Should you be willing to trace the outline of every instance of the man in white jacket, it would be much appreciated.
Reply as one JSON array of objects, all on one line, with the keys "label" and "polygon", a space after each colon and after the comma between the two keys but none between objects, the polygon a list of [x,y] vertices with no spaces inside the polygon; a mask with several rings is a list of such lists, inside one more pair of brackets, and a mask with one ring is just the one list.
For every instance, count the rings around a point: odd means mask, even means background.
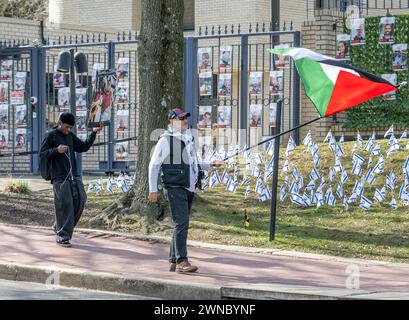
[{"label": "man in white jacket", "polygon": [[171,243],[169,260],[170,264],[170,271],[174,271],[182,273],[196,272],[199,268],[190,264],[187,257],[187,239],[189,223],[189,218],[199,173],[200,170],[208,170],[213,166],[221,166],[225,162],[216,160],[211,163],[198,163],[197,155],[193,137],[188,129],[187,117],[191,115],[178,108],[170,110],[169,117],[169,125],[168,129],[160,138],[153,153],[149,166],[149,201],[153,203],[157,203],[157,189],[159,172],[162,171],[162,183],[164,187],[165,195],[169,202],[172,219],[175,225]]}]

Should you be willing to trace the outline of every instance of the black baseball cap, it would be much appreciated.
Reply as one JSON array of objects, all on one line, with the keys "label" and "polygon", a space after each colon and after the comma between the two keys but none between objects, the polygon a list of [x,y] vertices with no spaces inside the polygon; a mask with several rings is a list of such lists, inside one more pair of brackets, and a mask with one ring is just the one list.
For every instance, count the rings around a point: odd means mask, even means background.
[{"label": "black baseball cap", "polygon": [[189,117],[190,115],[190,113],[188,112],[186,112],[179,108],[173,108],[169,113],[168,118],[169,120],[174,119],[178,119],[184,117]]}]

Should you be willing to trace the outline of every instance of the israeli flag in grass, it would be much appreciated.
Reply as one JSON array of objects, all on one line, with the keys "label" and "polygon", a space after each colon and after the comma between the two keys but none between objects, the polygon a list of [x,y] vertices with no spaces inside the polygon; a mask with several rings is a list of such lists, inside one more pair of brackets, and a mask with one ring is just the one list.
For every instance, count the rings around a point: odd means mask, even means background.
[{"label": "israeli flag in grass", "polygon": [[345,196],[343,200],[343,205],[346,211],[347,209],[348,211],[349,206],[348,202],[348,198]]},{"label": "israeli flag in grass", "polygon": [[357,136],[357,140],[359,148],[362,150],[363,144],[363,140],[359,132],[359,131],[358,129]]},{"label": "israeli flag in grass", "polygon": [[365,177],[365,181],[370,184],[372,185],[374,182],[376,178],[375,177],[373,172],[373,168],[370,168],[367,173]]},{"label": "israeli flag in grass", "polygon": [[409,156],[408,159],[407,157],[403,166],[402,165],[403,172],[407,179],[408,178],[409,180]]},{"label": "israeli flag in grass", "polygon": [[358,196],[362,196],[362,195],[364,191],[364,184],[362,180],[357,180],[355,184],[353,189],[353,193],[354,193]]},{"label": "israeli flag in grass", "polygon": [[113,179],[109,179],[107,185],[107,191],[111,193],[112,195],[113,193],[113,188],[115,185],[112,180]]},{"label": "israeli flag in grass", "polygon": [[329,142],[329,149],[333,152],[335,153],[336,147],[336,141],[334,137],[331,137],[330,141]]},{"label": "israeli flag in grass", "polygon": [[249,183],[246,188],[245,195],[246,198],[247,196],[248,195],[249,195],[251,191],[251,186]]},{"label": "israeli flag in grass", "polygon": [[348,176],[346,171],[344,170],[342,170],[341,179],[341,183],[344,184],[345,184],[348,179]]},{"label": "israeli flag in grass", "polygon": [[399,139],[399,141],[400,141],[407,138],[407,130],[406,128]]},{"label": "israeli flag in grass", "polygon": [[406,190],[407,186],[406,187],[405,183],[401,185],[399,193],[399,197],[402,199],[405,195],[407,192]]},{"label": "israeli flag in grass", "polygon": [[291,135],[288,141],[287,147],[285,155],[286,157],[290,156],[293,151],[294,150],[296,146],[295,142],[292,137]]},{"label": "israeli flag in grass", "polygon": [[263,191],[263,185],[261,180],[259,179],[257,179],[255,190],[256,193],[261,194]]},{"label": "israeli flag in grass", "polygon": [[385,162],[383,157],[381,156],[380,156],[377,163],[374,168],[373,173],[378,174],[383,173],[384,171],[384,167],[383,169],[384,162]]},{"label": "israeli flag in grass", "polygon": [[313,203],[317,203],[317,204],[321,202],[323,202],[323,195],[322,188],[318,187],[315,193],[314,194],[313,199]]},{"label": "israeli flag in grass", "polygon": [[204,180],[203,184],[202,189],[205,190],[208,188],[209,182],[209,178],[208,178]]},{"label": "israeli flag in grass", "polygon": [[298,180],[297,179],[300,175],[299,171],[297,166],[295,164],[292,175],[294,180]]},{"label": "israeli flag in grass", "polygon": [[366,197],[362,195],[361,198],[360,204],[359,207],[364,210],[366,210],[370,209],[371,205],[372,205],[372,201],[367,198]]},{"label": "israeli flag in grass", "polygon": [[274,170],[270,169],[272,167],[268,167],[270,168],[268,170],[264,172],[264,182],[267,183],[269,178],[273,175],[273,171]]},{"label": "israeli flag in grass", "polygon": [[354,175],[361,176],[363,171],[361,167],[358,163],[354,163],[353,166],[351,173]]},{"label": "israeli flag in grass", "polygon": [[210,188],[214,189],[213,188],[219,183],[219,178],[217,173],[218,172],[214,173],[211,175],[210,182]]},{"label": "israeli flag in grass", "polygon": [[290,187],[289,191],[291,194],[296,193],[300,192],[299,191],[298,185],[297,184],[295,180],[294,179]]},{"label": "israeli flag in grass", "polygon": [[341,145],[337,144],[335,150],[335,152],[336,156],[341,157],[345,154],[344,150]]},{"label": "israeli flag in grass", "polygon": [[271,142],[270,142],[268,146],[266,151],[269,156],[273,156],[274,154],[274,140]]},{"label": "israeli flag in grass", "polygon": [[265,200],[271,199],[272,195],[270,190],[269,190],[268,186],[265,188],[264,188],[259,200],[262,202],[267,201]]},{"label": "israeli flag in grass", "polygon": [[284,202],[285,198],[286,198],[286,194],[284,186],[282,185],[280,188],[280,201],[283,202]]},{"label": "israeli flag in grass", "polygon": [[393,197],[392,198],[392,199],[390,203],[390,205],[393,209],[397,209],[398,208],[396,199]]},{"label": "israeli flag in grass", "polygon": [[381,146],[378,144],[376,144],[374,148],[372,150],[371,155],[374,156],[380,155],[381,151]]},{"label": "israeli flag in grass", "polygon": [[309,190],[310,191],[314,189],[315,187],[315,182],[314,180],[310,180],[310,181],[306,187],[305,190]]},{"label": "israeli flag in grass", "polygon": [[297,193],[292,193],[294,194],[291,194],[290,198],[292,202],[299,206],[304,206],[306,205],[304,201],[302,196]]},{"label": "israeli flag in grass", "polygon": [[392,170],[388,176],[387,174],[386,181],[386,186],[389,190],[393,190],[396,185],[397,180],[395,175],[393,171]]},{"label": "israeli flag in grass", "polygon": [[298,185],[299,189],[302,189],[304,186],[304,181],[302,176],[301,175],[299,176]]},{"label": "israeli flag in grass", "polygon": [[122,181],[120,187],[122,192],[125,193],[129,191],[127,190],[129,190],[127,185],[125,181]]},{"label": "israeli flag in grass", "polygon": [[304,206],[309,206],[311,205],[311,201],[310,198],[306,192],[304,192],[303,196],[302,196],[304,204],[306,205]]},{"label": "israeli flag in grass", "polygon": [[329,186],[329,187],[324,197],[324,200],[326,204],[331,206],[335,206],[336,199],[335,198],[332,191],[332,186]]},{"label": "israeli flag in grass", "polygon": [[237,186],[237,182],[232,179],[229,176],[227,183],[227,185],[226,190],[230,192],[236,192]]},{"label": "israeli flag in grass", "polygon": [[342,134],[342,136],[340,138],[338,143],[341,144],[345,143],[344,142],[344,134]]},{"label": "israeli flag in grass", "polygon": [[90,183],[88,186],[87,193],[88,193],[94,190],[95,188],[95,186],[94,185]]},{"label": "israeli flag in grass", "polygon": [[322,188],[326,185],[326,181],[324,175],[321,179],[321,184],[320,182],[319,188]]},{"label": "israeli flag in grass", "polygon": [[320,163],[320,159],[321,160],[318,154],[318,150],[316,153],[315,151],[313,155],[314,167],[318,167]]},{"label": "israeli flag in grass", "polygon": [[282,171],[285,172],[289,172],[290,170],[289,164],[288,160],[286,160],[283,167]]},{"label": "israeli flag in grass", "polygon": [[382,202],[385,201],[385,191],[383,192],[377,188],[375,190],[374,196],[374,200],[378,202]]},{"label": "israeli flag in grass", "polygon": [[369,168],[373,161],[372,156],[370,156],[368,160],[367,168]]},{"label": "israeli flag in grass", "polygon": [[363,157],[356,153],[353,154],[353,158],[352,160],[353,164],[357,164],[361,166],[365,161],[365,159]]},{"label": "israeli flag in grass", "polygon": [[241,184],[242,186],[245,185],[249,184],[249,179],[245,176],[244,176],[242,181]]},{"label": "israeli flag in grass", "polygon": [[334,179],[335,174],[335,170],[332,168],[330,168],[329,173],[329,181],[331,181],[331,183]]},{"label": "israeli flag in grass", "polygon": [[304,139],[303,138],[302,144],[309,149],[310,145],[311,147],[312,141],[311,131],[309,130],[307,134]]},{"label": "israeli flag in grass", "polygon": [[341,172],[343,169],[342,163],[341,162],[340,157],[337,156],[335,159],[335,163],[334,170],[336,172]]},{"label": "israeli flag in grass", "polygon": [[351,204],[356,202],[357,200],[357,195],[354,193],[352,193],[348,200],[348,204]]},{"label": "israeli flag in grass", "polygon": [[315,166],[314,166],[310,174],[310,179],[314,181],[320,178],[319,172],[318,171]]},{"label": "israeli flag in grass", "polygon": [[323,142],[324,143],[328,141],[330,141],[331,137],[332,139],[332,134],[331,129],[327,134]]},{"label": "israeli flag in grass", "polygon": [[396,153],[397,152],[397,148],[396,150],[395,146],[391,146],[387,151],[386,156],[387,154],[387,158],[388,157],[391,155]]},{"label": "israeli flag in grass", "polygon": [[261,173],[257,165],[254,165],[252,171],[251,176],[259,178],[257,177],[260,177]]},{"label": "israeli flag in grass", "polygon": [[228,181],[230,177],[229,176],[226,169],[223,171],[223,172],[221,180],[221,182],[226,184]]},{"label": "israeli flag in grass", "polygon": [[263,163],[263,159],[260,153],[258,152],[255,158],[255,163],[257,164],[261,164]]},{"label": "israeli flag in grass", "polygon": [[338,183],[336,191],[336,194],[340,200],[344,195],[344,193],[343,189],[342,184]]},{"label": "israeli flag in grass", "polygon": [[389,135],[393,135],[394,131],[393,126],[393,124],[386,132],[384,135],[384,139],[385,138]]},{"label": "israeli flag in grass", "polygon": [[287,187],[289,187],[290,183],[289,182],[289,178],[287,174],[285,176],[285,180],[284,180]]},{"label": "israeli flag in grass", "polygon": [[365,146],[364,150],[368,152],[370,152],[374,146],[375,144],[375,142],[372,137],[370,138],[369,138]]}]

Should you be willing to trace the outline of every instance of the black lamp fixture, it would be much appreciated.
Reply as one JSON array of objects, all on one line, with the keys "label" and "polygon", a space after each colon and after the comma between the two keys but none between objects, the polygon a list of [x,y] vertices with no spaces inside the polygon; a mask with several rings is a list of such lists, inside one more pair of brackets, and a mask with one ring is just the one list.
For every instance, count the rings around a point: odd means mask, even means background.
[{"label": "black lamp fixture", "polygon": [[[70,71],[71,63],[71,52],[69,51],[61,51],[58,56],[57,70],[58,72],[67,73]],[[85,54],[81,52],[76,52],[74,55],[73,62],[77,73],[86,73],[88,70],[88,66],[87,59]]]},{"label": "black lamp fixture", "polygon": [[74,62],[75,68],[77,73],[86,73],[88,70],[88,66],[87,59],[85,54],[81,52],[76,52],[74,56]]}]

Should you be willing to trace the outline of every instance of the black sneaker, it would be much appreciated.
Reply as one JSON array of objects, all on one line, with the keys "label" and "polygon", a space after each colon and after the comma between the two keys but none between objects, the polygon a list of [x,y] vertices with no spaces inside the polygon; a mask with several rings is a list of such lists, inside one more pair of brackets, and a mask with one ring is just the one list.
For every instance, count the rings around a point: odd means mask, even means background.
[{"label": "black sneaker", "polygon": [[64,247],[70,247],[72,246],[69,240],[68,239],[60,238],[56,240],[56,243],[61,246]]}]

